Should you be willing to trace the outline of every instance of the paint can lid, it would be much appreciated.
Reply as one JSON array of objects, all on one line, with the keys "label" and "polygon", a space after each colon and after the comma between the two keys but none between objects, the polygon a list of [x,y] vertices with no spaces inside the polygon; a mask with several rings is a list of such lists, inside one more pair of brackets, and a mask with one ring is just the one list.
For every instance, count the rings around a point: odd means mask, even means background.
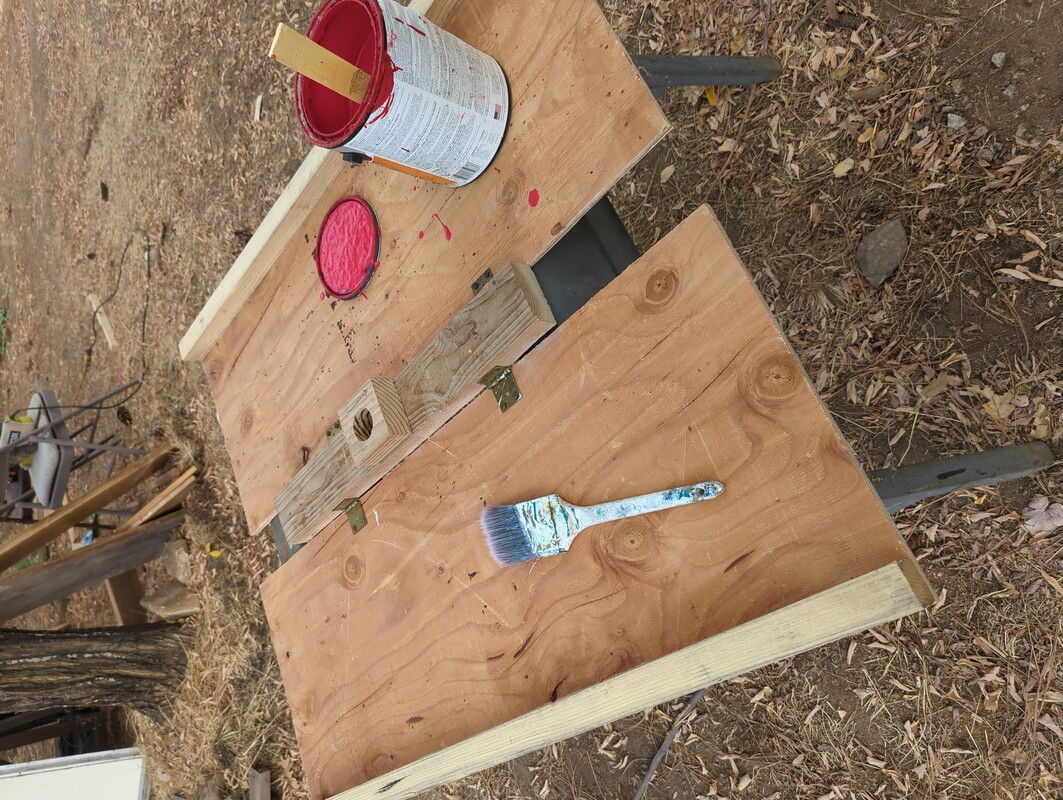
[{"label": "paint can lid", "polygon": [[359,196],[352,195],[342,198],[330,208],[322,221],[314,254],[319,279],[325,291],[329,296],[345,300],[363,294],[379,265],[380,231],[376,214],[369,202]]}]

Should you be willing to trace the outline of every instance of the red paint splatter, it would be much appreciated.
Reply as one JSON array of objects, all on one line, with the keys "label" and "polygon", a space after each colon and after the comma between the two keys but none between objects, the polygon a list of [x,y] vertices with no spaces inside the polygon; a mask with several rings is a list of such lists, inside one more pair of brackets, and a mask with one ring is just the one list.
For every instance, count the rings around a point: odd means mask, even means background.
[{"label": "red paint splatter", "polygon": [[323,290],[320,295],[320,300],[324,300],[326,296],[326,294]]},{"label": "red paint splatter", "polygon": [[423,230],[420,230],[418,234],[418,239],[423,239],[425,234]]},{"label": "red paint splatter", "polygon": [[451,230],[441,219],[437,213],[432,215],[440,224],[443,230],[445,239],[446,241],[450,241],[452,238],[452,234]]},{"label": "red paint splatter", "polygon": [[540,198],[539,193],[537,189],[533,189],[529,192],[528,199],[529,206],[533,208],[537,206],[539,202]]},{"label": "red paint splatter", "polygon": [[395,21],[407,26],[412,30],[427,38],[427,35],[425,31],[407,23],[398,17],[394,17]]},{"label": "red paint splatter", "polygon": [[118,371],[118,379],[119,385],[123,385],[125,383],[124,378],[124,373],[121,367]]},{"label": "red paint splatter", "polygon": [[494,169],[494,171],[499,174],[502,174],[502,170],[496,166],[492,168]]},{"label": "red paint splatter", "polygon": [[388,41],[386,45],[386,49],[391,52],[397,39],[397,32],[392,31],[389,36]]},{"label": "red paint splatter", "polygon": [[415,185],[412,187],[412,191],[417,191],[419,187],[416,185]]}]

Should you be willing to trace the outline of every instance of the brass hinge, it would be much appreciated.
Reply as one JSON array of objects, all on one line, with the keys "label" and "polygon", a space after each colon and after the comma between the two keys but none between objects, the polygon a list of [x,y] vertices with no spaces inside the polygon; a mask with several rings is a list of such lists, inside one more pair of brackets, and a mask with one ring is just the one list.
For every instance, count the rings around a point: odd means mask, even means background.
[{"label": "brass hinge", "polygon": [[505,412],[521,399],[522,395],[511,368],[507,366],[497,366],[480,379],[479,383],[490,389],[494,396],[501,412]]},{"label": "brass hinge", "polygon": [[493,278],[493,273],[491,269],[487,269],[471,286],[474,295],[478,294],[487,284]]},{"label": "brass hinge", "polygon": [[345,514],[352,530],[352,534],[358,532],[368,523],[362,506],[358,498],[345,500],[337,506],[335,510]]}]

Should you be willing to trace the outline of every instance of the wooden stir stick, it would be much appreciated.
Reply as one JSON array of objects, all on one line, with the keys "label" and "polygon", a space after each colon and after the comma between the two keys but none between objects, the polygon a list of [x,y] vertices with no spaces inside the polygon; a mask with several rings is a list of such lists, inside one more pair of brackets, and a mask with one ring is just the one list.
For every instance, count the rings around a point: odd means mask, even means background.
[{"label": "wooden stir stick", "polygon": [[285,65],[308,78],[358,103],[364,102],[371,75],[283,23],[279,23],[269,51],[269,57]]}]

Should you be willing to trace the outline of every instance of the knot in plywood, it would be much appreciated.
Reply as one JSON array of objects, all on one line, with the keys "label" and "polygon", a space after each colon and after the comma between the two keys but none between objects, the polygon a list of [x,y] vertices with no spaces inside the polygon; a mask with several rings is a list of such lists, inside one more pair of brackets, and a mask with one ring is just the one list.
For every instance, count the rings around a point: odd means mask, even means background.
[{"label": "knot in plywood", "polygon": [[745,401],[753,408],[760,408],[760,413],[768,413],[769,406],[773,415],[779,408],[798,394],[803,382],[803,376],[800,368],[787,347],[773,337],[759,334],[751,339],[737,364],[738,376],[738,390]]},{"label": "knot in plywood", "polygon": [[240,417],[240,429],[242,433],[247,434],[252,430],[254,422],[254,412],[250,407],[246,407]]},{"label": "knot in plywood", "polygon": [[521,194],[520,185],[516,179],[511,177],[507,179],[503,182],[500,199],[504,204],[509,205],[513,204]]},{"label": "knot in plywood", "polygon": [[342,573],[342,578],[344,585],[351,589],[357,588],[361,583],[364,578],[365,572],[364,562],[359,555],[353,554],[344,559]]},{"label": "knot in plywood", "polygon": [[601,542],[602,548],[611,560],[629,563],[643,562],[655,551],[653,532],[647,523],[643,520],[628,520],[608,527],[602,531]]},{"label": "knot in plywood", "polygon": [[789,352],[776,352],[760,360],[755,369],[754,375],[755,393],[764,400],[781,400],[791,396],[796,392],[800,384],[800,370]]},{"label": "knot in plywood", "polygon": [[676,297],[679,289],[679,277],[677,271],[671,266],[655,270],[649,277],[644,285],[642,295],[636,305],[638,310],[643,313],[654,314],[664,311]]}]

